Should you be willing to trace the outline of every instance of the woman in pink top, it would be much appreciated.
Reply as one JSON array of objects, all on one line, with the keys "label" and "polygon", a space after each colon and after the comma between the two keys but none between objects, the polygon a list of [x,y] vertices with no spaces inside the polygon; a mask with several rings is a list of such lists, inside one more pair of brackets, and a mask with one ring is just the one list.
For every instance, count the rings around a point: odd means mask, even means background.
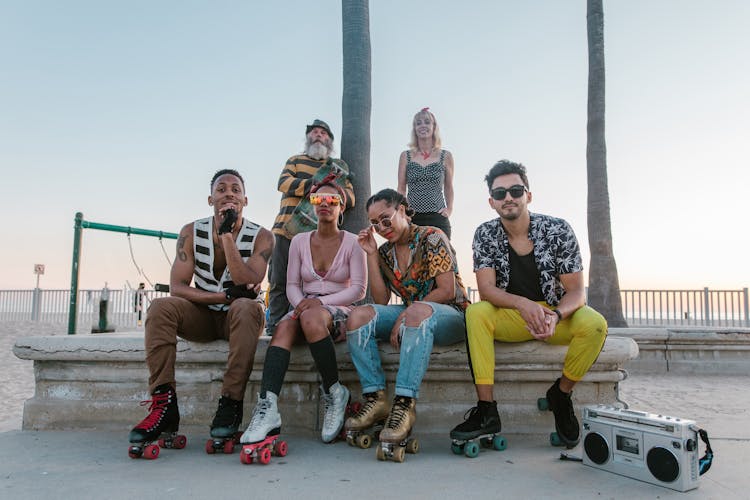
[{"label": "woman in pink top", "polygon": [[367,279],[366,257],[355,235],[339,228],[346,202],[345,192],[335,183],[335,179],[327,177],[311,189],[310,200],[318,219],[317,230],[296,235],[291,241],[287,273],[287,296],[293,309],[279,322],[266,354],[259,398],[251,422],[241,439],[241,443],[255,443],[280,432],[281,419],[277,406],[277,401],[289,363],[291,346],[296,342],[304,339],[308,344],[322,379],[322,398],[325,408],[322,430],[322,441],[331,442],[341,430],[350,393],[346,387],[339,383],[334,341],[344,341],[345,324],[353,303],[365,298]]}]

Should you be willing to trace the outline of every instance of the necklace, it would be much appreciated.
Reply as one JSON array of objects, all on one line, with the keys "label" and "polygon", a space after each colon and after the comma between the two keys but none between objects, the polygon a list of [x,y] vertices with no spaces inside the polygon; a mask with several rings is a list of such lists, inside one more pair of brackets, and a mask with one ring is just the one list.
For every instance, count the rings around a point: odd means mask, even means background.
[{"label": "necklace", "polygon": [[428,150],[430,151],[420,151],[420,153],[425,160],[429,158],[431,156],[432,152],[432,150]]}]

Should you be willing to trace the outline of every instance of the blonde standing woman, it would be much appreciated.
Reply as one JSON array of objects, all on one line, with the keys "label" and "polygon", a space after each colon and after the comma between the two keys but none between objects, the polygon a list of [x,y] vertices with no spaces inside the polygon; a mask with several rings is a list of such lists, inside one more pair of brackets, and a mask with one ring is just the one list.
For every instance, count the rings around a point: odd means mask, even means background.
[{"label": "blonde standing woman", "polygon": [[434,115],[426,106],[414,115],[409,149],[401,153],[398,168],[398,192],[407,197],[409,205],[415,212],[412,221],[415,225],[438,227],[451,239],[451,226],[448,218],[452,215],[454,195],[453,184],[454,163],[452,155],[449,151],[442,149],[439,127]]}]

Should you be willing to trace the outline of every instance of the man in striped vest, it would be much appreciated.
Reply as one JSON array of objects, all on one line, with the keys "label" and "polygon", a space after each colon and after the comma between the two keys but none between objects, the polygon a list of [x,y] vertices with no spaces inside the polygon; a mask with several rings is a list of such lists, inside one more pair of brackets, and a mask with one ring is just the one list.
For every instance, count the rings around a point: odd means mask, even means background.
[{"label": "man in striped vest", "polygon": [[264,324],[264,313],[261,303],[255,300],[274,246],[272,232],[242,217],[247,202],[243,177],[236,171],[226,169],[216,172],[211,181],[211,192],[207,202],[213,209],[213,215],[184,225],[180,233],[170,279],[171,296],[153,300],[149,308],[145,326],[146,362],[150,373],[149,386],[152,397],[149,415],[130,432],[130,441],[137,447],[157,439],[162,435],[175,436],[180,421],[175,388],[175,364],[177,337],[198,342],[207,342],[217,339],[229,340],[229,354],[217,411],[211,426],[211,437],[222,439],[232,437],[241,425],[244,394],[252,366],[258,339]]},{"label": "man in striped vest", "polygon": [[278,182],[278,189],[282,194],[279,211],[272,229],[275,239],[275,245],[269,268],[269,290],[268,295],[269,315],[267,332],[272,335],[277,323],[289,311],[289,302],[286,295],[286,271],[291,240],[296,234],[313,230],[317,227],[317,219],[314,211],[307,198],[312,186],[331,173],[338,174],[335,181],[346,192],[346,208],[352,208],[355,203],[354,193],[350,178],[349,168],[343,160],[332,158],[334,137],[328,124],[316,118],[306,129],[305,153],[288,158]]}]

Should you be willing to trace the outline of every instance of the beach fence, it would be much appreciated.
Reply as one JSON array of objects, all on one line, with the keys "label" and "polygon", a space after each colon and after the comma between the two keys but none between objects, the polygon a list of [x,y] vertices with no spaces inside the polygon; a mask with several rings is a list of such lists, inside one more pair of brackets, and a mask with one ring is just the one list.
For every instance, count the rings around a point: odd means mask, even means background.
[{"label": "beach fence", "polygon": [[[88,333],[99,324],[102,295],[107,296],[107,322],[119,331],[134,330],[142,326],[150,302],[155,298],[169,295],[169,293],[152,290],[122,289],[84,289],[78,290],[77,303],[78,318],[76,333]],[[35,321],[56,324],[69,324],[70,289],[53,289],[49,290],[36,288],[31,290],[0,290],[0,321]]]},{"label": "beach fence", "polygon": [[[749,295],[748,288],[736,290],[713,290],[707,288],[688,290],[667,290],[645,289],[621,290],[623,313],[629,326],[700,326],[723,327],[750,327]],[[36,288],[29,290],[0,290],[0,321],[34,321],[65,324],[69,319],[70,289],[48,290]],[[145,321],[148,306],[155,297],[167,296],[168,292],[152,290],[122,289],[106,289],[108,296],[108,322],[120,331],[142,328],[139,324],[138,300],[140,296],[141,321]],[[98,324],[100,307],[103,290],[87,289],[78,291],[77,309],[78,313],[77,333],[88,332]],[[474,303],[479,300],[478,289],[467,288],[470,299]]]},{"label": "beach fence", "polygon": [[[620,291],[624,316],[629,327],[644,326],[700,326],[723,327],[750,327],[750,313],[748,287],[737,290],[713,290],[706,287],[702,289],[681,290],[629,289]],[[471,302],[479,301],[478,289],[467,288]],[[588,286],[585,293],[588,297]]]}]

